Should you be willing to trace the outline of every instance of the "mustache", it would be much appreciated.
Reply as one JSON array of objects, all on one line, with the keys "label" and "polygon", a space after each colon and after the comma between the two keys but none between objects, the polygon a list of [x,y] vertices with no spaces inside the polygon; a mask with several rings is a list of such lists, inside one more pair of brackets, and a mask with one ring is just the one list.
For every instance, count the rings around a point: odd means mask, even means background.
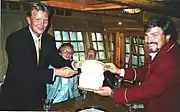
[{"label": "mustache", "polygon": [[147,44],[159,44],[156,42],[147,42]]}]

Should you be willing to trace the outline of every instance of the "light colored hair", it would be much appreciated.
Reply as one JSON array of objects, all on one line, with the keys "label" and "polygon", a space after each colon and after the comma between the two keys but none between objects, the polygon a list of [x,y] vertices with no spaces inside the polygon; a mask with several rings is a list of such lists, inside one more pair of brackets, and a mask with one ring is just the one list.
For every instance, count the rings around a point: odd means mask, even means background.
[{"label": "light colored hair", "polygon": [[49,16],[50,14],[50,13],[46,5],[45,5],[41,3],[31,3],[30,8],[27,13],[27,16],[30,17],[32,16],[32,11],[35,10],[40,11],[44,11],[48,13]]}]

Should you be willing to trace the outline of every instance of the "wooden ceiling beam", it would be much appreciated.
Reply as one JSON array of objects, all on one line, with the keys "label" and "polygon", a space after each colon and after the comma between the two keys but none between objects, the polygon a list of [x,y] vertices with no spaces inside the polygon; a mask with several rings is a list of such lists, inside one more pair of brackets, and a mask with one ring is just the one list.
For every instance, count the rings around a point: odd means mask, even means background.
[{"label": "wooden ceiling beam", "polygon": [[124,5],[133,7],[138,8],[146,7],[152,9],[152,8],[159,9],[165,8],[167,6],[165,4],[161,4],[157,2],[152,2],[152,0],[97,0],[99,1],[103,1],[108,3],[112,3],[120,5]]},{"label": "wooden ceiling beam", "polygon": [[[119,5],[124,5],[129,6],[133,8],[139,8],[143,10],[157,13],[163,13],[170,16],[180,17],[180,15],[178,11],[179,9],[180,11],[180,7],[176,4],[176,5],[173,4],[172,6],[169,1],[169,3],[165,2],[159,2],[152,0],[99,0],[97,1],[101,1],[109,3],[113,3]],[[178,2],[176,3],[180,3],[180,2]]]},{"label": "wooden ceiling beam", "polygon": [[[45,5],[56,7],[69,9],[83,11],[99,11],[112,10],[116,10],[128,7],[135,8],[139,8],[145,11],[148,11],[156,13],[161,13],[165,14],[169,16],[172,16],[180,18],[180,15],[178,11],[180,10],[179,4],[180,2],[173,2],[173,3],[169,0],[169,2],[164,2],[166,1],[159,2],[156,0],[39,0],[42,3],[47,4]],[[32,0],[4,0],[7,1],[14,1],[25,2],[34,1]],[[37,1],[39,1],[38,0],[34,0]]]},{"label": "wooden ceiling beam", "polygon": [[84,8],[84,11],[97,11],[102,10],[100,11],[105,10],[109,10],[118,9],[122,9],[127,8],[127,6],[112,4],[107,3],[109,4],[104,4],[94,5],[90,5],[89,7],[89,5]]},{"label": "wooden ceiling beam", "polygon": [[40,2],[46,5],[55,7],[64,8],[76,10],[84,10],[84,6],[79,4],[68,3],[59,1],[42,1]]},{"label": "wooden ceiling beam", "polygon": [[107,10],[120,9],[127,8],[127,6],[118,5],[110,3],[105,4],[89,5],[81,5],[83,4],[79,5],[81,4],[68,3],[59,1],[50,0],[48,1],[41,1],[41,3],[51,6],[62,8],[73,9],[73,10],[88,11],[94,11],[103,10]]}]

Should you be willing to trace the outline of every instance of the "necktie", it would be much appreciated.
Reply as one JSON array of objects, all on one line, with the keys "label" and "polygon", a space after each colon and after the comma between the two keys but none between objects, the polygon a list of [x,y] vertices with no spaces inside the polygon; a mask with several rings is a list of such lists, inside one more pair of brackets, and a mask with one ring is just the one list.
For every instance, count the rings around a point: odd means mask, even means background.
[{"label": "necktie", "polygon": [[39,64],[39,60],[40,52],[40,39],[39,37],[36,41],[36,47],[37,59],[37,64]]}]

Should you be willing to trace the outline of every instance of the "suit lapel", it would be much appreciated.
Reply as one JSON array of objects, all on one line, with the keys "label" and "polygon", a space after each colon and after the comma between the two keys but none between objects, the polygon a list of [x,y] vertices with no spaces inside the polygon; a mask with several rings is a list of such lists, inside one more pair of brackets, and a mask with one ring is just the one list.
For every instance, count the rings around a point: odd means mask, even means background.
[{"label": "suit lapel", "polygon": [[40,66],[42,62],[43,64],[43,61],[46,56],[46,55],[50,55],[45,51],[47,50],[46,46],[49,46],[45,43],[47,42],[46,37],[43,33],[41,40],[41,47],[39,59],[39,64]]},{"label": "suit lapel", "polygon": [[170,41],[164,45],[161,49],[157,54],[154,59],[154,60],[159,58],[164,55],[168,52],[174,47],[175,43],[174,41],[170,39]]},{"label": "suit lapel", "polygon": [[32,57],[34,61],[36,64],[37,66],[37,56],[35,44],[31,33],[30,32],[29,28],[27,26],[27,30],[26,31],[28,32],[25,32],[27,36],[28,41],[27,41],[29,45],[30,51],[32,55]]}]

